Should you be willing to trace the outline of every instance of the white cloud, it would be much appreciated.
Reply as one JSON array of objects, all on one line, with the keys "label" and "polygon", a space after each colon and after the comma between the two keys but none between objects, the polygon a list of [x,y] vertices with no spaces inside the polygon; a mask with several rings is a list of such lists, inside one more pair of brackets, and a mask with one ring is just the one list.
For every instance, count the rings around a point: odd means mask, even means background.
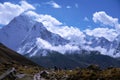
[{"label": "white cloud", "polygon": [[20,6],[24,11],[30,9],[35,9],[35,7],[25,1],[21,1],[20,3],[21,5]]},{"label": "white cloud", "polygon": [[15,17],[22,13],[22,12],[26,11],[30,9],[34,10],[36,8],[34,7],[25,1],[20,1],[20,2],[19,6],[18,4],[13,4],[9,2],[6,2],[2,3],[4,4],[0,3],[0,24],[5,25],[9,23],[9,21],[10,21]]},{"label": "white cloud", "polygon": [[84,17],[84,21],[88,21],[90,20],[86,17]]},{"label": "white cloud", "polygon": [[104,55],[108,55],[112,57],[118,57],[119,55],[120,54],[117,55],[112,54],[114,53],[114,49],[110,49],[108,52],[107,49],[103,48],[100,46],[95,47],[93,48],[89,46],[84,46],[83,48],[87,50],[94,51],[98,51],[102,54]]},{"label": "white cloud", "polygon": [[85,33],[88,35],[96,37],[103,37],[110,41],[111,41],[115,40],[118,35],[116,31],[117,30],[106,28],[96,28],[92,30],[88,29],[85,30]]},{"label": "white cloud", "polygon": [[55,2],[54,1],[50,1],[50,2],[45,3],[50,5],[54,8],[61,8],[61,6]]},{"label": "white cloud", "polygon": [[30,16],[31,17],[35,17],[36,20],[39,16],[40,15],[33,11],[28,11],[23,14],[25,14]]},{"label": "white cloud", "polygon": [[37,38],[36,45],[38,45],[39,48],[43,48],[48,49],[52,47],[52,45],[48,42],[40,38]]},{"label": "white cloud", "polygon": [[44,14],[46,15],[42,14],[37,14],[37,13],[33,11],[29,11],[24,14],[26,14],[32,17],[35,17],[35,20],[39,22],[41,22],[45,25],[43,26],[47,26],[45,27],[48,28],[50,27],[62,25],[62,23],[55,18],[50,15]]},{"label": "white cloud", "polygon": [[89,46],[84,46],[84,49],[92,51],[98,51],[102,53],[100,54],[106,55],[107,54],[107,50],[105,48],[101,48],[101,46],[98,46],[93,48]]},{"label": "white cloud", "polygon": [[66,8],[71,8],[71,6],[66,6]]},{"label": "white cloud", "polygon": [[79,47],[77,46],[73,46],[69,44],[56,46],[53,46],[48,42],[40,38],[37,38],[36,44],[41,50],[41,48],[46,49],[57,51],[64,54],[65,52],[69,50],[74,51],[75,50],[79,50]]},{"label": "white cloud", "polygon": [[38,14],[32,11],[29,11],[25,13],[30,16],[35,16],[37,21],[40,22],[42,22],[47,29],[52,32],[58,34],[64,38],[68,40],[72,40],[70,41],[77,43],[75,44],[80,44],[85,43],[85,39],[84,41],[85,36],[83,32],[81,31],[79,31],[81,30],[77,28],[70,26],[72,27],[66,26],[65,26],[59,21],[55,18],[50,15],[48,15]]},{"label": "white cloud", "polygon": [[62,23],[55,18],[50,15],[45,14],[47,15],[43,15],[41,14],[38,20],[38,21],[43,22],[43,24],[47,27],[48,26],[49,27],[53,26],[62,25]]},{"label": "white cloud", "polygon": [[61,27],[57,27],[57,29],[52,31],[60,35],[64,38],[73,42],[77,44],[81,44],[85,43],[85,39],[84,41],[85,36],[83,32],[81,31],[79,31],[81,30],[77,28],[70,26],[72,27],[64,26]]},{"label": "white cloud", "polygon": [[101,12],[95,12],[93,15],[93,20],[96,24],[96,22],[100,22],[105,25],[113,26],[114,27],[118,30],[120,29],[120,25],[118,21],[118,18],[114,18],[110,16],[103,11],[99,11]]}]

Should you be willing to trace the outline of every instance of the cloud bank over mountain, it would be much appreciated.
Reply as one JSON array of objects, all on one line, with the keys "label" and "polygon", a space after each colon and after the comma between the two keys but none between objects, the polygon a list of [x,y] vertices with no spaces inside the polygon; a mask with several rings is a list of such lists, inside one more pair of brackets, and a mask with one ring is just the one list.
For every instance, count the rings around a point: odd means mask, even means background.
[{"label": "cloud bank over mountain", "polygon": [[114,41],[118,35],[116,30],[115,29],[103,28],[96,28],[92,30],[88,29],[85,30],[85,33],[88,35],[96,37],[103,37],[110,41]]}]

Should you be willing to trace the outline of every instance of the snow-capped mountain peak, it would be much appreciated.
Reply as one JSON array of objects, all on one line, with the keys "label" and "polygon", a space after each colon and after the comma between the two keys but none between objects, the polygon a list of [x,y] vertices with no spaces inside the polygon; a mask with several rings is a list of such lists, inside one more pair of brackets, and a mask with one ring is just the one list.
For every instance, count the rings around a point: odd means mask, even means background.
[{"label": "snow-capped mountain peak", "polygon": [[14,18],[9,24],[3,27],[0,31],[0,37],[3,37],[1,38],[0,39],[0,41],[6,45],[8,47],[14,50],[16,50],[19,46],[19,44],[23,39],[26,35],[26,33],[27,35],[30,29],[31,29],[35,22],[32,20],[27,16],[22,14],[22,15],[19,16]]},{"label": "snow-capped mountain peak", "polygon": [[53,46],[64,45],[70,41],[66,40],[57,34],[55,34],[47,30],[41,22],[39,22],[35,21],[33,17],[30,16],[25,14],[23,14],[19,15],[20,16],[14,18],[9,24],[3,27],[0,31],[0,37],[3,37],[1,38],[0,38],[0,42],[1,42],[7,46],[8,47],[16,51],[20,50],[18,51],[23,54],[30,52],[29,53],[33,52],[31,53],[33,53],[37,52],[39,49],[39,48],[36,43],[38,37],[39,38],[40,38],[45,41],[51,44],[51,46]]}]

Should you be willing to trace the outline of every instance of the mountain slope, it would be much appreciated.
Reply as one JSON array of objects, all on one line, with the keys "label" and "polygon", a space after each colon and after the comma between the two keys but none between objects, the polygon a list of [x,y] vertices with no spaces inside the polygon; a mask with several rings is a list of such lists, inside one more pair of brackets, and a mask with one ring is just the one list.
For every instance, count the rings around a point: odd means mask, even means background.
[{"label": "mountain slope", "polygon": [[6,47],[2,44],[0,42],[0,63],[2,64],[9,63],[7,64],[11,63],[15,63],[23,65],[37,65],[23,56],[10,49]]},{"label": "mountain slope", "polygon": [[111,57],[107,55],[103,55],[99,53],[101,52],[95,51],[90,51],[88,55],[88,53],[86,54],[85,52],[85,55],[83,51],[83,54],[74,54],[76,53],[70,54],[66,54],[66,56],[68,56],[70,58],[79,62],[83,62],[90,65],[90,64],[94,64],[98,65],[102,68],[106,68],[111,66],[114,67],[120,67],[120,61],[115,58]]},{"label": "mountain slope", "polygon": [[30,57],[31,60],[39,64],[40,65],[41,65],[47,68],[53,68],[55,66],[59,68],[66,69],[64,68],[68,69],[72,69],[78,67],[78,66],[83,67],[87,66],[87,64],[81,61],[77,61],[72,59],[67,56],[65,56],[65,55],[54,51],[50,51],[46,56],[34,56]]},{"label": "mountain slope", "polygon": [[1,36],[0,41],[2,43],[13,50],[15,50],[16,52],[16,50],[19,46],[21,41],[23,40],[26,35],[27,34],[28,34],[30,27],[31,29],[34,23],[34,21],[31,21],[29,17],[21,15],[17,17],[12,20],[9,24],[5,26],[1,29],[0,30],[0,38]]},{"label": "mountain slope", "polygon": [[[111,66],[114,67],[120,67],[120,61],[118,59],[110,57],[110,56],[100,54],[100,52],[96,51],[90,51],[82,50],[81,52],[73,53],[75,52],[68,54],[70,53],[62,54],[61,54],[57,52],[51,51],[45,56],[41,56],[43,55],[28,57],[29,58],[33,61],[39,64],[40,65],[45,66],[43,67],[51,68],[55,66],[62,68],[72,69],[78,67],[86,67],[92,64],[94,64],[98,65],[102,68],[106,68]],[[27,56],[26,54],[25,56]]]},{"label": "mountain slope", "polygon": [[[10,49],[6,47],[2,44],[0,42],[0,72],[1,70],[0,75],[4,70],[8,70],[10,68],[14,67],[19,70],[20,69],[24,69],[26,65],[28,68],[29,69],[30,68],[34,69],[33,68],[38,66],[38,65],[30,60],[29,60],[23,56]],[[43,68],[41,67],[39,66],[39,68]]]}]

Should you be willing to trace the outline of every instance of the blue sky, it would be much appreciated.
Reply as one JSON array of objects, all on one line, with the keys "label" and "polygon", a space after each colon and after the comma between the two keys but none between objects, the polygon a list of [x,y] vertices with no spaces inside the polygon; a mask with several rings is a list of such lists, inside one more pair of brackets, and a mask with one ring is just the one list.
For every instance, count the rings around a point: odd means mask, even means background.
[{"label": "blue sky", "polygon": [[[58,20],[66,25],[70,26],[74,26],[80,28],[81,30],[85,30],[86,28],[90,28],[92,29],[101,25],[97,23],[94,23],[92,19],[94,13],[96,12],[103,11],[110,16],[114,17],[112,18],[116,18],[120,19],[120,0],[25,0],[29,3],[36,7],[36,12],[42,14],[48,14],[54,17]],[[15,3],[13,4],[18,4],[20,0],[0,0],[1,3],[8,2]],[[48,2],[53,2],[59,5],[61,7],[57,8],[54,8],[52,5],[48,5]],[[103,28],[105,26],[103,25],[102,25]]]}]

